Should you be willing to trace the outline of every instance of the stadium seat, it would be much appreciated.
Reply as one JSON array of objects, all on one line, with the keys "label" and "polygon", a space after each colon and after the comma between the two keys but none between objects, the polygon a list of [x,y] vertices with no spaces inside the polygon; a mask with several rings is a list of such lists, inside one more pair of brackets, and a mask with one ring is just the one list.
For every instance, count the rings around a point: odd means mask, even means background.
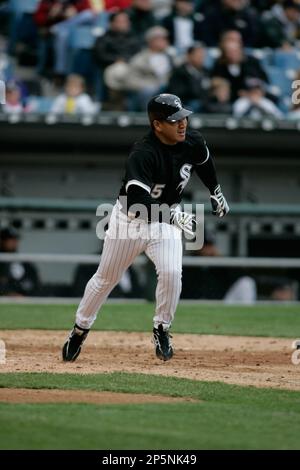
[{"label": "stadium seat", "polygon": [[271,84],[272,85],[278,88],[281,93],[279,94],[286,96],[291,95],[292,89],[291,84],[292,86],[292,79],[290,74],[289,71],[287,71],[278,67],[272,66],[266,66],[265,69]]},{"label": "stadium seat", "polygon": [[53,102],[53,98],[51,97],[31,96],[28,99],[28,104],[33,106],[34,112],[44,114],[48,114],[51,110],[51,109]]},{"label": "stadium seat", "polygon": [[272,65],[276,67],[278,67],[284,70],[288,69],[292,69],[296,70],[300,69],[300,52],[296,50],[288,51],[276,50],[273,54],[273,61]]}]

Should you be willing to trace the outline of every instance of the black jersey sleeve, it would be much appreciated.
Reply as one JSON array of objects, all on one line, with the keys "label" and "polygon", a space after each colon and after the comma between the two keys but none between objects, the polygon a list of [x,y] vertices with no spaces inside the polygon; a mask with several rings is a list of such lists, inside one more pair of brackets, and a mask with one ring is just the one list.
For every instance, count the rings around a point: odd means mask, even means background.
[{"label": "black jersey sleeve", "polygon": [[128,159],[126,164],[125,181],[124,180],[126,193],[128,192],[128,188],[133,185],[138,186],[146,191],[150,194],[153,183],[153,173],[154,171],[153,156],[151,152],[146,150],[133,150]]},{"label": "black jersey sleeve", "polygon": [[203,137],[199,132],[195,131],[192,135],[193,151],[194,170],[205,185],[209,190],[212,194],[218,184],[215,165],[214,160],[205,141]]},{"label": "black jersey sleeve", "polygon": [[[128,189],[127,195],[127,199],[128,211],[132,213],[132,207],[137,204],[141,204],[145,207],[147,214],[147,222],[153,221],[152,222],[156,221],[151,214],[151,208],[152,204],[157,204],[157,201],[151,197],[151,195],[143,188],[137,185],[132,184]],[[142,217],[142,214],[139,214],[139,217]]]},{"label": "black jersey sleeve", "polygon": [[218,183],[214,161],[211,155],[209,157],[203,164],[195,166],[195,171],[199,177],[208,189],[209,189],[210,193],[213,193]]},{"label": "black jersey sleeve", "polygon": [[210,153],[206,143],[203,137],[200,133],[200,132],[194,130],[189,133],[189,144],[192,148],[192,157],[194,165],[200,165],[204,163],[209,159]]},{"label": "black jersey sleeve", "polygon": [[[159,204],[156,199],[152,198],[143,188],[136,185],[131,185],[128,189],[127,202],[128,206],[128,210],[127,215],[130,213],[132,218],[135,216],[144,219],[148,222],[166,222],[171,223],[170,220],[166,220],[166,204]],[[144,212],[134,210],[137,204],[143,205],[145,210]],[[156,210],[152,210],[154,205]],[[164,208],[164,212],[161,212],[162,208]],[[167,213],[170,215],[170,212]]]}]

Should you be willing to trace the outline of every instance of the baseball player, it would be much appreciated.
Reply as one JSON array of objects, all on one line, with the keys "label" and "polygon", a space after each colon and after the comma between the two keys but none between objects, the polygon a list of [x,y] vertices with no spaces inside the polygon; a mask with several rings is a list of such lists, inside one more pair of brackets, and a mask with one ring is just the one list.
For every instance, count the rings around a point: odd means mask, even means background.
[{"label": "baseball player", "polygon": [[[148,113],[151,129],[142,139],[134,144],[126,164],[126,170],[119,196],[113,209],[105,239],[100,263],[96,272],[87,284],[83,297],[77,309],[75,325],[63,347],[62,355],[64,361],[74,361],[80,353],[83,344],[99,310],[124,272],[133,262],[136,257],[144,252],[154,264],[157,272],[156,306],[154,318],[153,337],[156,355],[160,359],[166,361],[172,358],[173,352],[169,331],[179,299],[181,288],[182,258],[182,232],[193,234],[195,215],[182,212],[179,205],[183,191],[194,170],[209,190],[213,214],[222,218],[230,210],[218,182],[213,159],[203,138],[199,132],[194,130],[187,130],[187,118],[192,112],[183,108],[179,97],[169,94],[161,94],[152,98],[148,104]],[[155,205],[161,207],[166,204],[170,207],[168,221],[162,220],[152,209]],[[146,210],[137,211],[136,206]]]}]

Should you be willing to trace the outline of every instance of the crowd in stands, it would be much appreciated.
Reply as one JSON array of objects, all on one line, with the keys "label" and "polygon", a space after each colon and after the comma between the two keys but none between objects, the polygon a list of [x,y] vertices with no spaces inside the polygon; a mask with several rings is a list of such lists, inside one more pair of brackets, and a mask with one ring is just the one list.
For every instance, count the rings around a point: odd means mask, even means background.
[{"label": "crowd in stands", "polygon": [[0,0],[0,79],[6,83],[6,103],[2,105],[1,112],[12,114],[36,112],[59,114],[84,114],[95,115],[102,110],[127,111],[144,111],[150,96],[163,91],[179,95],[187,107],[198,113],[232,114],[237,117],[261,118],[265,117],[300,119],[300,97],[292,87],[293,82],[300,79],[300,0],[256,0],[26,0]]}]

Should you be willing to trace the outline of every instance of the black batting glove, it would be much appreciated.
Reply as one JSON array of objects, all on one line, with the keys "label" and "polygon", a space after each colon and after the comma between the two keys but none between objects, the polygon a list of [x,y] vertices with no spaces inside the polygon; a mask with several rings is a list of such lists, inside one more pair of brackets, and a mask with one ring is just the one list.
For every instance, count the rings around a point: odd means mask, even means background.
[{"label": "black batting glove", "polygon": [[229,207],[227,202],[223,194],[222,193],[220,185],[217,185],[210,197],[211,201],[212,209],[212,214],[217,216],[220,218],[224,217],[229,211]]}]

